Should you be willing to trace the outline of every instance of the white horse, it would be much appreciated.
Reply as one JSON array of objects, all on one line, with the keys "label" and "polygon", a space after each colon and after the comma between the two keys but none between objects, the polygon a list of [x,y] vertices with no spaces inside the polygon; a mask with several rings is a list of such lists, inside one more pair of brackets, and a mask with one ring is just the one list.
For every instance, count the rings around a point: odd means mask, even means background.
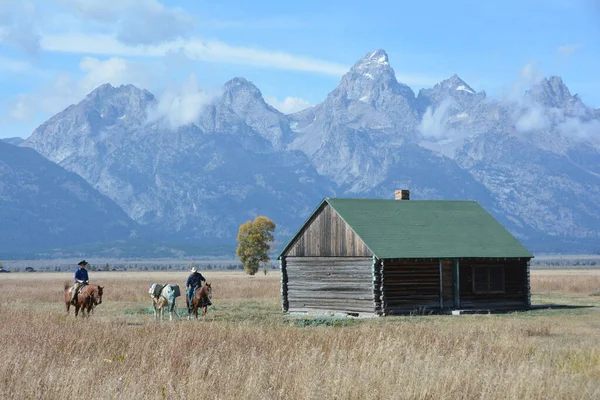
[{"label": "white horse", "polygon": [[154,316],[156,320],[164,320],[164,309],[168,308],[170,316],[170,321],[172,321],[175,313],[175,301],[179,294],[179,289],[178,285],[173,285],[167,284],[163,286],[160,290],[159,294],[155,296],[155,294],[158,290],[154,289],[157,284],[153,284],[149,290],[150,296],[153,302]]}]

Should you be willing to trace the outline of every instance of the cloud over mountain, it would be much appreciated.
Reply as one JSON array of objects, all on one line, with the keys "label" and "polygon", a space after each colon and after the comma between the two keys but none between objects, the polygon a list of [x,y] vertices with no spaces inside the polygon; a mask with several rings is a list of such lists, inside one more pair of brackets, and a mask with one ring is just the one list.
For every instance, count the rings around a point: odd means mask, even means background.
[{"label": "cloud over mountain", "polygon": [[[323,196],[391,197],[396,188],[410,188],[415,199],[475,199],[527,244],[537,249],[561,251],[576,242],[579,249],[591,249],[600,236],[600,149],[595,132],[600,120],[597,110],[589,108],[556,77],[540,80],[517,100],[488,98],[485,92],[477,91],[456,74],[417,94],[398,80],[385,50],[370,51],[353,65],[323,102],[289,115],[281,112],[268,103],[257,86],[240,76],[225,83],[219,94],[207,97],[192,76],[178,88],[156,98],[150,93],[130,85],[119,86],[101,85],[77,104],[52,117],[23,143],[86,179],[91,185],[114,201],[136,222],[181,240],[234,240],[236,227],[250,217],[263,213],[276,218],[284,236],[293,232]],[[524,71],[524,79],[533,79],[534,71]]]}]

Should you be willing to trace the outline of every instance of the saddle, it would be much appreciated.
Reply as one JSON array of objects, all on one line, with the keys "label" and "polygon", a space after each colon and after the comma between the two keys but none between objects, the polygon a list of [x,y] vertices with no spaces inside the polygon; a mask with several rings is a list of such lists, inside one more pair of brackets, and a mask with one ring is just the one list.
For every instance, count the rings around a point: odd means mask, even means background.
[{"label": "saddle", "polygon": [[153,297],[157,299],[159,298],[161,294],[163,289],[167,286],[168,286],[172,289],[174,293],[174,297],[178,297],[181,295],[179,285],[173,284],[168,284],[162,285],[157,283],[153,283],[150,287],[148,293]]},{"label": "saddle", "polygon": [[[79,286],[76,293],[74,294],[76,295],[86,286],[90,284],[86,282],[84,282],[79,285]],[[74,288],[75,288],[75,285],[74,285],[69,288],[68,293],[72,293]]]},{"label": "saddle", "polygon": [[161,293],[164,286],[164,285],[159,284],[157,283],[153,283],[150,287],[149,292],[148,292],[152,297],[157,298],[159,297]]}]

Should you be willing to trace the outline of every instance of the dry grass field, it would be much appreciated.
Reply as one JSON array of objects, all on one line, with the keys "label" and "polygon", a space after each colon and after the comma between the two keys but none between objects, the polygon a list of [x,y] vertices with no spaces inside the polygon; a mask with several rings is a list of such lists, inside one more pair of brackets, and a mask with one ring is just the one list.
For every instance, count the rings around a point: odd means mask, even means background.
[{"label": "dry grass field", "polygon": [[[190,399],[194,398],[223,399],[600,399],[600,296],[589,296],[600,283],[600,271],[536,271],[532,271],[533,304],[549,304],[551,308],[497,315],[423,316],[362,319],[297,319],[281,316],[278,273],[250,277],[238,272],[209,272],[203,273],[213,285],[213,306],[204,320],[153,321],[147,289],[152,282],[177,283],[183,288],[186,272],[91,272],[91,281],[105,286],[104,300],[89,319],[75,319],[73,313],[66,315],[63,302],[63,281],[71,281],[71,273],[0,274],[0,399]],[[183,317],[185,300],[181,297],[176,301]],[[563,309],[556,305],[581,306]]]}]

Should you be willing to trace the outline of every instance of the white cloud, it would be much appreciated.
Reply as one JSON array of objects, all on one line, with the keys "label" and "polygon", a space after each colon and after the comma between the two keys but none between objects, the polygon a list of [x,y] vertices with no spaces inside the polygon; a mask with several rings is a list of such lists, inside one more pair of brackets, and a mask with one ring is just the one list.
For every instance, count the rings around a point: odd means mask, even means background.
[{"label": "white cloud", "polygon": [[524,65],[519,71],[519,75],[513,84],[507,97],[507,100],[512,101],[521,101],[524,91],[529,88],[533,85],[539,83],[543,79],[544,75],[538,66],[537,62],[531,62]]},{"label": "white cloud", "polygon": [[512,106],[510,114],[517,132],[523,134],[528,134],[543,131],[551,131],[557,133],[564,138],[576,141],[586,141],[592,139],[600,142],[600,121],[591,119],[587,110],[582,107],[577,107],[570,110],[569,114],[565,114],[565,110],[543,105],[530,96],[524,96],[524,90],[540,83],[544,77],[536,63],[527,63],[519,72],[519,77],[515,82],[510,93],[506,98]]},{"label": "white cloud", "polygon": [[581,44],[572,44],[568,45],[563,45],[558,47],[557,50],[557,54],[561,56],[568,56],[574,54],[581,48]]},{"label": "white cloud", "polygon": [[288,97],[284,98],[280,103],[276,97],[270,96],[265,96],[264,98],[266,102],[276,109],[285,114],[292,114],[303,110],[312,106],[309,102],[303,99],[295,97]]},{"label": "white cloud", "polygon": [[600,144],[600,120],[591,120],[587,121],[574,117],[567,117],[558,123],[557,128],[562,135],[577,141],[586,141],[591,140]]},{"label": "white cloud", "polygon": [[83,93],[87,93],[99,86],[105,83],[109,83],[115,86],[126,84],[131,84],[142,87],[147,87],[150,83],[149,74],[144,66],[121,58],[115,57],[105,60],[101,60],[90,57],[84,57],[80,63],[80,68],[85,74],[78,83],[78,86]]},{"label": "white cloud", "polygon": [[47,51],[71,53],[120,56],[125,57],[129,56],[160,57],[174,53],[181,53],[193,60],[197,60],[255,66],[277,69],[313,72],[339,76],[343,75],[348,70],[346,66],[309,57],[295,55],[283,52],[277,52],[246,47],[232,46],[222,42],[214,41],[205,41],[198,39],[178,39],[165,43],[153,45],[130,45],[120,42],[116,36],[103,34],[90,35],[81,33],[73,34],[50,34],[42,36],[41,45],[43,49]]},{"label": "white cloud", "polygon": [[564,138],[577,142],[590,141],[600,143],[600,120],[596,119],[592,119],[580,110],[575,110],[568,114],[562,109],[551,107],[547,107],[529,99],[523,99],[517,106],[517,110],[512,116],[516,118],[515,127],[517,132],[525,134],[549,130],[554,131]]},{"label": "white cloud", "polygon": [[0,1],[0,44],[13,46],[28,54],[35,54],[39,51],[40,35],[37,26],[37,11],[32,1],[20,0],[18,1]]},{"label": "white cloud", "polygon": [[518,117],[515,126],[518,132],[525,133],[542,130],[548,129],[551,125],[551,121],[544,108],[544,107],[538,104],[535,104],[530,107],[525,109],[522,115]]},{"label": "white cloud", "polygon": [[159,101],[155,109],[150,111],[149,116],[149,121],[163,121],[167,123],[170,128],[174,129],[178,127],[197,122],[206,105],[210,103],[217,94],[211,94],[202,90],[199,86],[195,75],[191,73],[185,82],[168,88],[160,97]]},{"label": "white cloud", "polygon": [[140,44],[145,45],[159,43],[186,36],[193,27],[193,20],[191,16],[179,8],[165,6],[156,0],[106,0],[102,1],[94,0],[59,0],[63,5],[73,12],[85,18],[90,19],[116,30],[116,37],[125,44],[136,45]]},{"label": "white cloud", "polygon": [[526,84],[530,84],[536,82],[544,75],[540,73],[537,63],[527,63],[519,70],[520,82]]},{"label": "white cloud", "polygon": [[454,103],[452,99],[448,98],[440,103],[440,105],[434,110],[430,107],[428,107],[418,128],[422,135],[427,138],[440,139],[447,138],[454,135],[455,133],[452,129],[448,129],[446,125],[449,119],[449,111]]},{"label": "white cloud", "polygon": [[39,114],[54,114],[61,111],[70,105],[79,102],[91,91],[102,84],[107,83],[117,86],[124,84],[133,84],[140,87],[145,87],[150,84],[152,73],[139,64],[119,58],[113,58],[102,60],[86,57],[81,60],[79,67],[83,75],[78,79],[69,74],[60,74],[49,84],[32,93],[20,94],[7,108],[6,113],[12,120],[25,121]]}]

